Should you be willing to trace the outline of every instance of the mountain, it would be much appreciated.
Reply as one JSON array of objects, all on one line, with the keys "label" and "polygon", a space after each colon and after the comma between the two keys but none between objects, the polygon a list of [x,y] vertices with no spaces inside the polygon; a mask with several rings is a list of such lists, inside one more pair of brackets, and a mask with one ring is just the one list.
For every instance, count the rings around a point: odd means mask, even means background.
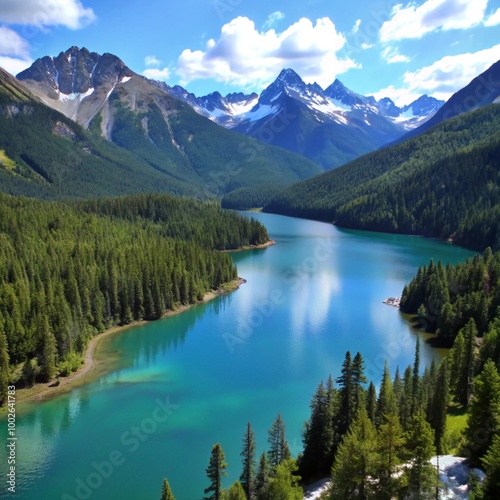
[{"label": "mountain", "polygon": [[218,92],[214,92],[206,96],[199,97],[178,85],[172,87],[164,82],[152,80],[152,83],[168,94],[188,104],[198,113],[206,117],[227,128],[231,128],[238,123],[238,117],[251,109],[256,103],[258,99],[258,94],[230,93],[224,97]]},{"label": "mountain", "polygon": [[484,106],[490,104],[500,102],[500,61],[498,61],[481,74],[475,78],[466,86],[451,96],[449,100],[426,122],[404,136],[401,140],[409,139],[418,135],[428,130],[432,127],[448,119]]},{"label": "mountain", "polygon": [[449,239],[458,244],[480,250],[490,246],[500,249],[500,190],[498,181],[500,173],[500,106],[493,104],[443,122],[420,136],[366,155],[344,166],[283,189],[263,210],[269,212],[334,222],[343,227],[396,233],[413,234]]},{"label": "mountain", "polygon": [[224,97],[218,92],[202,97],[197,97],[178,86],[172,87],[160,82],[155,83],[166,92],[186,102],[196,111],[223,126],[308,157],[326,169],[334,168],[398,138],[430,117],[443,102],[426,96],[404,108],[399,108],[387,98],[377,102],[374,97],[365,97],[350,90],[337,80],[324,91],[317,83],[307,85],[293,69],[284,69],[275,80],[260,95],[230,94]]},{"label": "mountain", "polygon": [[135,154],[85,130],[78,124],[57,111],[48,107],[19,81],[0,68],[0,190],[10,194],[46,198],[58,198],[107,196],[143,192],[166,192],[195,195],[200,194],[196,185],[153,168],[150,164]]},{"label": "mountain", "polygon": [[157,175],[172,182],[170,190],[163,185],[161,190],[197,195],[203,197],[217,195],[242,187],[263,183],[281,185],[307,178],[321,171],[318,165],[302,157],[223,128],[195,112],[191,107],[170,95],[149,80],[133,72],[117,57],[111,54],[101,55],[73,47],[54,58],[45,57],[34,62],[32,66],[18,75],[18,79],[45,104],[60,112],[90,132],[84,135],[87,139],[101,137],[133,156]]}]

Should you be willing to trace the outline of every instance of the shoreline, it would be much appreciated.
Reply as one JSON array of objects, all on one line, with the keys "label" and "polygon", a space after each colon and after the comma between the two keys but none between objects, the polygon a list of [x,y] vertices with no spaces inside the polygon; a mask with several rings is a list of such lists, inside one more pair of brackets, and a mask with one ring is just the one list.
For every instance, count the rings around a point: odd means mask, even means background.
[{"label": "shoreline", "polygon": [[[193,304],[185,305],[180,306],[174,310],[170,310],[165,313],[157,320],[147,320],[135,321],[129,324],[121,326],[114,326],[92,337],[85,351],[82,364],[76,372],[74,372],[67,377],[59,377],[45,383],[37,383],[28,388],[16,389],[16,403],[20,403],[43,402],[87,383],[97,374],[100,363],[95,359],[95,353],[98,346],[102,340],[115,334],[120,333],[128,329],[140,326],[172,316],[182,313],[195,306],[209,302],[219,296],[231,293],[239,289],[242,284],[247,283],[244,278],[239,277],[234,280],[220,285],[218,289],[209,291],[204,294],[203,299]],[[0,417],[6,412],[7,407],[0,408]],[[58,381],[59,385],[54,385]]]},{"label": "shoreline", "polygon": [[276,244],[276,241],[272,240],[269,240],[268,242],[258,245],[248,245],[232,250],[222,250],[222,252],[230,253],[243,251],[250,250],[261,249],[266,248],[272,246]]}]

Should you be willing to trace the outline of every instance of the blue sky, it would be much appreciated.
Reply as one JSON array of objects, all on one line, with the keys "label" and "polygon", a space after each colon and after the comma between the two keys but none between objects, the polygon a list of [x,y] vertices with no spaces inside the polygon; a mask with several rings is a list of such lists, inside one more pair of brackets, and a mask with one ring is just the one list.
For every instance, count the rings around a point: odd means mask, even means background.
[{"label": "blue sky", "polygon": [[34,59],[47,55],[54,56],[74,45],[100,53],[109,52],[117,55],[133,70],[152,78],[161,79],[171,85],[180,84],[198,96],[217,90],[224,94],[234,91],[259,91],[275,79],[281,69],[287,66],[295,69],[307,83],[316,81],[325,88],[337,78],[351,89],[365,95],[390,96],[399,104],[405,104],[424,93],[445,99],[500,58],[500,0],[417,0],[413,1],[343,0],[304,0],[297,2],[278,0],[152,0],[145,2],[126,0],[0,0],[0,65],[14,74],[29,66]]}]

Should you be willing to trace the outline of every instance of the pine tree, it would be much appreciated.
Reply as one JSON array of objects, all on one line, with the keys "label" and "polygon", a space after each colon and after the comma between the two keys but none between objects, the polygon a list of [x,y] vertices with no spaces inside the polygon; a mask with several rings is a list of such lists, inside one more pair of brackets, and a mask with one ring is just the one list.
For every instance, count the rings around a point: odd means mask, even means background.
[{"label": "pine tree", "polygon": [[446,430],[447,409],[449,402],[450,395],[449,388],[450,382],[449,365],[446,357],[441,363],[438,370],[436,385],[432,402],[432,416],[431,425],[435,432],[435,445],[438,456],[444,453],[443,442]]},{"label": "pine tree", "polygon": [[364,406],[365,402],[365,390],[363,384],[367,383],[366,377],[364,373],[364,361],[360,352],[357,352],[353,360],[352,365],[352,381],[354,392],[354,415],[358,411],[360,407]]},{"label": "pine tree", "polygon": [[301,476],[306,480],[311,479],[316,476],[323,477],[331,468],[331,458],[334,438],[333,421],[333,408],[330,394],[325,388],[322,381],[315,392],[310,405],[311,411],[311,416],[308,423],[306,424],[303,436],[304,448],[299,467]]},{"label": "pine tree", "polygon": [[41,328],[41,337],[43,340],[43,349],[40,361],[40,374],[43,380],[46,382],[50,381],[55,375],[57,371],[56,361],[57,353],[56,341],[51,329],[49,328],[48,317],[44,315]]},{"label": "pine tree", "polygon": [[340,402],[337,415],[336,416],[336,425],[338,437],[342,437],[347,432],[354,418],[354,390],[352,380],[352,362],[350,352],[348,351],[345,356],[341,371],[341,374],[336,381],[339,386],[339,398]]},{"label": "pine tree", "polygon": [[241,484],[248,500],[252,500],[255,495],[255,461],[256,449],[254,432],[249,421],[243,440],[243,448],[241,453],[243,469],[240,478]]},{"label": "pine tree", "polygon": [[268,453],[268,461],[271,468],[274,469],[284,460],[288,460],[291,456],[290,451],[285,436],[285,425],[279,412],[277,416],[268,432],[268,442],[270,446]]},{"label": "pine tree", "polygon": [[467,444],[470,454],[470,458],[473,465],[480,466],[479,462],[491,445],[494,434],[500,432],[500,375],[495,365],[492,360],[488,360],[479,375],[474,379],[473,386],[473,396],[469,408],[469,415],[465,432]]},{"label": "pine tree", "polygon": [[460,354],[460,363],[458,366],[458,378],[456,388],[457,401],[464,406],[467,406],[470,398],[472,381],[474,373],[474,362],[475,354],[474,343],[477,336],[477,329],[476,324],[473,318],[471,318],[464,328],[460,330],[458,335],[463,337],[462,351]]},{"label": "pine tree", "polygon": [[256,478],[256,484],[255,484],[257,496],[258,499],[264,498],[266,494],[269,480],[269,465],[267,460],[267,456],[265,452],[263,452],[260,457],[258,470]]},{"label": "pine tree", "polygon": [[366,408],[368,416],[373,423],[375,423],[377,406],[377,397],[375,385],[371,381],[370,383],[367,396]]},{"label": "pine tree", "polygon": [[382,421],[378,431],[377,440],[377,447],[378,459],[375,477],[378,478],[377,490],[380,498],[391,498],[396,497],[401,483],[400,475],[395,474],[397,467],[401,462],[401,458],[404,441],[402,429],[396,412],[391,412],[383,414]]},{"label": "pine tree", "polygon": [[373,487],[369,477],[374,475],[378,461],[376,431],[374,425],[370,420],[365,409],[361,408],[339,447],[332,470],[332,487],[331,496],[332,500],[340,498],[349,499],[353,498],[366,499],[371,497]]},{"label": "pine tree", "polygon": [[295,460],[289,458],[283,461],[276,467],[275,474],[270,479],[267,493],[266,500],[302,500],[304,495],[303,491],[299,484],[301,477],[295,474],[298,470]]},{"label": "pine tree", "polygon": [[482,492],[484,500],[497,500],[500,490],[500,434],[496,434],[493,439],[491,445],[481,461],[486,474],[486,478],[483,485]]},{"label": "pine tree", "polygon": [[7,397],[9,378],[10,373],[9,366],[9,358],[7,344],[7,340],[4,332],[2,319],[0,317],[0,406],[6,402]]},{"label": "pine tree", "polygon": [[412,462],[407,468],[404,474],[407,484],[405,495],[411,498],[415,498],[430,499],[435,497],[435,490],[438,479],[436,469],[431,465],[430,460],[435,453],[434,442],[434,434],[431,427],[425,419],[425,414],[421,408],[413,417],[411,423],[410,430],[407,434],[406,441],[406,447],[409,453],[408,459]]},{"label": "pine tree", "polygon": [[163,482],[162,492],[160,500],[175,500],[175,498],[171,490],[169,483],[167,479],[164,479]]},{"label": "pine tree", "polygon": [[204,490],[204,494],[211,493],[211,495],[203,499],[205,500],[221,500],[222,482],[222,477],[228,473],[224,472],[228,465],[225,461],[225,456],[221,446],[218,442],[212,448],[209,464],[206,470],[206,473],[211,483],[209,487]]},{"label": "pine tree", "polygon": [[247,500],[247,497],[245,493],[244,489],[242,485],[238,480],[230,486],[229,490],[224,491],[223,500]]},{"label": "pine tree", "polygon": [[415,350],[415,356],[412,374],[412,399],[411,414],[414,416],[421,404],[420,398],[421,393],[420,386],[420,378],[419,374],[420,360],[420,337],[417,336],[417,340]]},{"label": "pine tree", "polygon": [[384,371],[377,404],[376,421],[377,425],[382,424],[384,416],[397,414],[396,400],[394,394],[392,382],[389,370],[388,362],[386,360],[384,367]]},{"label": "pine tree", "polygon": [[404,430],[408,430],[411,422],[412,415],[411,411],[413,402],[412,383],[412,368],[409,364],[404,372],[403,383],[403,388],[400,406],[400,412],[399,410],[401,424]]}]

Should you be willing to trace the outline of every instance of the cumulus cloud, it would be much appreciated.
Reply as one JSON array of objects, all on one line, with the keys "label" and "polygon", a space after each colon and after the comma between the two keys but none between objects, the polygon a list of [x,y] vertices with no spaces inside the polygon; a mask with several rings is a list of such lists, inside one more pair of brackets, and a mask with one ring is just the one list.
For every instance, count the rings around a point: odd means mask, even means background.
[{"label": "cumulus cloud", "polygon": [[488,0],[446,0],[427,0],[420,7],[410,2],[405,8],[400,4],[393,7],[391,19],[383,23],[379,33],[380,41],[385,42],[394,41],[411,38],[420,38],[430,32],[438,30],[467,29],[480,24],[483,20]]},{"label": "cumulus cloud", "polygon": [[16,56],[26,58],[29,54],[29,47],[28,42],[17,33],[13,30],[5,26],[0,26],[0,54],[5,55]]},{"label": "cumulus cloud", "polygon": [[278,11],[275,12],[269,15],[263,26],[263,29],[266,30],[272,28],[278,21],[282,20],[285,16],[282,12]]},{"label": "cumulus cloud", "polygon": [[357,19],[351,31],[352,34],[356,34],[359,30],[360,24],[361,26],[361,19]]},{"label": "cumulus cloud", "polygon": [[27,68],[32,64],[32,60],[29,56],[29,46],[27,41],[16,32],[5,26],[0,26],[0,66],[10,73],[14,75]]},{"label": "cumulus cloud", "polygon": [[33,60],[29,58],[27,59],[23,59],[15,58],[7,56],[0,55],[0,67],[7,71],[12,75],[15,76],[22,71],[28,68],[33,62]]},{"label": "cumulus cloud", "polygon": [[423,94],[428,94],[440,99],[446,100],[454,93],[467,85],[473,79],[494,63],[500,59],[500,43],[490,48],[473,53],[468,53],[452,56],[446,56],[430,65],[413,72],[406,72],[403,77],[404,85],[398,89],[392,85],[373,94],[378,99],[387,96],[391,97],[398,105],[408,104]]},{"label": "cumulus cloud", "polygon": [[145,69],[141,74],[150,79],[163,81],[167,81],[170,77],[170,72],[169,68],[166,67],[162,69],[156,68]]},{"label": "cumulus cloud", "polygon": [[146,56],[145,59],[145,65],[148,66],[159,66],[161,63],[162,62],[155,57],[157,56]]},{"label": "cumulus cloud", "polygon": [[485,20],[484,25],[488,27],[496,26],[496,25],[500,24],[500,7],[498,10]]},{"label": "cumulus cloud", "polygon": [[386,62],[390,64],[395,63],[400,63],[407,62],[411,61],[409,57],[399,53],[399,49],[391,47],[387,47],[383,50],[382,55],[382,56],[386,61]]},{"label": "cumulus cloud", "polygon": [[196,79],[212,78],[220,82],[235,84],[242,87],[261,88],[275,78],[280,69],[290,67],[299,73],[306,82],[317,82],[321,85],[329,85],[337,75],[359,66],[356,62],[349,58],[340,58],[338,53],[346,43],[345,37],[337,31],[335,26],[329,18],[318,19],[315,24],[307,18],[302,18],[282,32],[271,30],[260,32],[256,30],[254,22],[245,17],[238,17],[223,26],[218,40],[209,39],[204,50],[184,50],[179,57],[177,71],[184,85]]},{"label": "cumulus cloud", "polygon": [[11,24],[15,24],[41,26],[51,26],[62,25],[72,29],[79,29],[95,20],[95,14],[91,8],[85,8],[79,0],[0,0],[0,22]]}]

